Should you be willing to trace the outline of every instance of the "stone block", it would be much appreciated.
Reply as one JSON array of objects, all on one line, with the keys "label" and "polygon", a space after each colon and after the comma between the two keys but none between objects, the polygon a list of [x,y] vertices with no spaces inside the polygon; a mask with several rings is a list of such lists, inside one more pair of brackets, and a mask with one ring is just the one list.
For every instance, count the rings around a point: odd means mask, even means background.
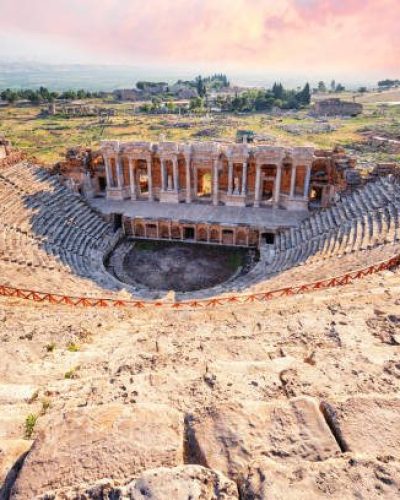
[{"label": "stone block", "polygon": [[42,421],[35,443],[14,486],[13,498],[21,500],[34,497],[58,489],[77,487],[87,484],[91,484],[108,477],[117,484],[139,474],[146,469],[164,466],[173,467],[183,464],[183,420],[178,412],[166,406],[145,404],[129,406],[118,404],[111,404],[95,407],[88,407],[70,411]]},{"label": "stone block", "polygon": [[400,398],[360,397],[347,398],[344,402],[331,403],[323,402],[322,408],[343,450],[369,456],[390,455],[400,457]]},{"label": "stone block", "polygon": [[205,415],[194,418],[190,425],[190,446],[193,453],[205,466],[221,471],[233,479],[254,459],[265,456],[278,460],[299,460],[320,461],[336,455],[340,450],[319,409],[317,401],[311,398],[301,397],[286,401],[278,401],[271,403],[260,401],[245,401],[241,403],[232,403],[211,408]]},{"label": "stone block", "polygon": [[354,500],[355,498],[364,499],[398,498],[400,494],[400,463],[395,461],[381,462],[374,460],[360,460],[349,457],[345,458],[332,459],[322,462],[302,462],[281,464],[266,458],[252,464],[240,480],[240,498],[244,500],[262,500],[266,499],[283,500],[312,500],[329,499]]},{"label": "stone block", "polygon": [[123,497],[132,500],[163,500],[167,499],[180,500],[239,500],[237,485],[218,471],[214,471],[197,465],[187,465],[187,466],[172,468],[162,468],[146,471],[137,479],[127,486],[124,490]]}]

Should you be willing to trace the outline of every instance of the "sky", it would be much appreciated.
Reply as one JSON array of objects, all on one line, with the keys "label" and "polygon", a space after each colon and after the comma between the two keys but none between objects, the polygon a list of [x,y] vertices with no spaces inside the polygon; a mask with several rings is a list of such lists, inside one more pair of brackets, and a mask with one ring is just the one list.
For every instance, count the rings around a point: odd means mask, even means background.
[{"label": "sky", "polygon": [[199,70],[316,75],[345,75],[359,79],[360,75],[370,76],[400,78],[400,0],[0,0],[0,60],[30,60],[50,63],[137,64],[170,67],[194,68]]}]

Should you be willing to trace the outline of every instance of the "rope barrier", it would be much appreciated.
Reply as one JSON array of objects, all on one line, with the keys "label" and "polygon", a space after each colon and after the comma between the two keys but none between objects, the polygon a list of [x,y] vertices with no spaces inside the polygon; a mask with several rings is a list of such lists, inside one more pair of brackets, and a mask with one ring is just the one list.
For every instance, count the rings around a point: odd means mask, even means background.
[{"label": "rope barrier", "polygon": [[220,296],[207,299],[196,299],[173,302],[137,300],[137,299],[128,300],[108,298],[80,297],[17,288],[6,285],[0,285],[0,296],[17,298],[36,302],[79,307],[113,307],[117,308],[128,307],[139,309],[154,307],[161,308],[169,308],[175,310],[209,308],[235,304],[244,304],[269,301],[275,298],[287,297],[346,285],[370,275],[398,266],[400,262],[400,254],[387,260],[376,263],[365,268],[354,270],[340,276],[328,278],[305,284],[249,294],[244,294]]}]

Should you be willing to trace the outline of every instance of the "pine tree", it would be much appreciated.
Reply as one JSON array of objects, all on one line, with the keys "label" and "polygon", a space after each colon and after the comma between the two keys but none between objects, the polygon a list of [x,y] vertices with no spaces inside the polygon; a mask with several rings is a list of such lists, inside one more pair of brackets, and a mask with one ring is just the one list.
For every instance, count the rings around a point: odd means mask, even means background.
[{"label": "pine tree", "polygon": [[273,94],[276,99],[283,99],[284,95],[284,89],[281,83],[277,83],[275,82],[272,89]]},{"label": "pine tree", "polygon": [[299,103],[303,105],[309,105],[311,100],[310,86],[309,83],[306,83],[304,87],[296,96]]}]

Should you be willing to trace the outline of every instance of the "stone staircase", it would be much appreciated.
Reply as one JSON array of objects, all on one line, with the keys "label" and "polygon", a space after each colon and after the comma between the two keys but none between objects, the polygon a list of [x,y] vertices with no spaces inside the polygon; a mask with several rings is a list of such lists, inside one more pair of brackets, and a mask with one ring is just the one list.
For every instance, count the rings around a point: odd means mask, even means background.
[{"label": "stone staircase", "polygon": [[285,231],[278,235],[275,246],[275,258],[266,268],[266,272],[270,274],[283,271],[292,267],[341,257],[345,255],[372,249],[380,245],[394,244],[399,241],[400,235],[399,221],[400,199],[400,186],[392,183],[387,179],[381,178],[377,182],[368,184],[363,188],[347,196],[340,202],[329,209],[314,213],[311,217],[302,222],[298,228]]},{"label": "stone staircase", "polygon": [[0,170],[0,266],[5,269],[4,273],[6,277],[16,266],[51,274],[53,284],[67,285],[76,282],[70,289],[82,288],[79,278],[87,278],[105,286],[116,287],[102,266],[103,258],[115,245],[121,236],[120,232],[115,233],[110,225],[79,196],[61,185],[56,178],[43,169],[28,163],[21,163]]},{"label": "stone staircase", "polygon": [[[198,293],[199,299],[225,293],[268,290],[304,283],[308,283],[332,276],[338,276],[355,269],[366,267],[382,260],[388,259],[400,252],[400,184],[386,177],[372,182],[345,196],[335,206],[314,213],[297,227],[288,229],[277,235],[274,246],[267,251],[261,247],[259,262],[249,273],[233,281]],[[182,295],[178,298],[188,298],[188,294]]]}]

